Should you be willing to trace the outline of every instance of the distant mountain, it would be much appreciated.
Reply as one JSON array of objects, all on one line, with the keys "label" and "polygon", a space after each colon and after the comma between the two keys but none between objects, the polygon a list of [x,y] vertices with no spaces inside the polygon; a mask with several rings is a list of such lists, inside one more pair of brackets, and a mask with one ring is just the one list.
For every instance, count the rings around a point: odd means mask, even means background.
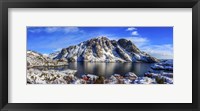
[{"label": "distant mountain", "polygon": [[108,38],[104,37],[97,37],[99,38],[94,38],[83,42],[77,45],[70,46],[66,48],[63,48],[61,51],[49,54],[49,58],[51,58],[54,60],[61,60],[59,59],[65,60],[69,62],[83,61],[92,62],[147,62],[149,63],[158,62],[159,60],[153,57],[146,53],[141,51],[129,40],[123,39],[119,39],[118,41],[114,40],[109,40]]},{"label": "distant mountain", "polygon": [[56,51],[56,52],[49,54],[48,57],[52,59],[56,57],[60,52],[61,51]]},{"label": "distant mountain", "polygon": [[27,53],[27,65],[28,67],[37,66],[51,66],[62,65],[66,65],[67,63],[68,62],[62,59],[58,60],[53,60],[50,58],[34,51],[32,51],[28,50]]}]

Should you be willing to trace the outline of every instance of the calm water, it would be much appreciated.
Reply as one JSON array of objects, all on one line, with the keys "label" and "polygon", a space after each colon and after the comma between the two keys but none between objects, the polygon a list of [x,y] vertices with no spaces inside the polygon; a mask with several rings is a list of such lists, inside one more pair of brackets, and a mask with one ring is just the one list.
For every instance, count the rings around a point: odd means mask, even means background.
[{"label": "calm water", "polygon": [[[147,63],[93,63],[83,62],[80,62],[76,63],[70,63],[66,66],[52,67],[45,67],[45,68],[45,69],[63,70],[70,69],[77,70],[77,75],[75,75],[79,77],[84,74],[88,74],[101,75],[105,77],[108,77],[113,74],[118,74],[123,75],[129,72],[133,72],[138,76],[143,76],[145,72],[149,71],[151,68],[149,67],[153,64]],[[37,68],[42,70],[44,69],[44,67],[38,67]]]}]

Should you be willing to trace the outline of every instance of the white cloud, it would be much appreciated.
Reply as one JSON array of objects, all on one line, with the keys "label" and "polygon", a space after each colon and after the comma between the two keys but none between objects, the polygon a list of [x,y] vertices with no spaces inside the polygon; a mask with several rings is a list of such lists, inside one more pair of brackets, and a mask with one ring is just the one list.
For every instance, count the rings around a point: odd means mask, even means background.
[{"label": "white cloud", "polygon": [[126,31],[130,31],[137,30],[137,28],[131,27],[129,29],[128,27]]},{"label": "white cloud", "polygon": [[138,43],[146,43],[150,41],[146,38],[144,37],[143,37],[132,37],[133,40],[131,41]]},{"label": "white cloud", "polygon": [[66,33],[77,32],[79,31],[79,28],[77,27],[47,27],[49,28],[45,28],[45,31],[48,33],[56,32],[57,31],[61,31]]},{"label": "white cloud", "polygon": [[140,35],[137,30],[137,28],[131,27],[129,29],[128,27],[126,31],[130,31],[132,36],[136,36]]},{"label": "white cloud", "polygon": [[133,31],[131,34],[131,35],[136,36],[140,35],[139,34],[137,31]]},{"label": "white cloud", "polygon": [[60,30],[60,28],[56,27],[47,27],[49,28],[45,28],[44,31],[48,33],[50,33],[55,32]]},{"label": "white cloud", "polygon": [[129,40],[131,40],[138,48],[142,48],[141,47],[149,44],[150,42],[151,41],[147,38],[143,37],[122,37]]},{"label": "white cloud", "polygon": [[108,39],[113,40],[118,40],[120,38],[118,37],[112,36],[108,36],[107,35]]},{"label": "white cloud", "polygon": [[29,29],[28,31],[32,33],[39,33],[43,30],[41,29]]},{"label": "white cloud", "polygon": [[63,48],[58,48],[52,51],[54,51],[55,52],[63,50],[61,49]]},{"label": "white cloud", "polygon": [[63,30],[65,33],[76,32],[80,31],[78,27],[66,27],[64,28],[63,29]]},{"label": "white cloud", "polygon": [[153,56],[160,59],[173,59],[173,48],[172,44],[164,44],[162,45],[149,45],[142,47],[141,48],[142,51],[144,51]]},{"label": "white cloud", "polygon": [[36,33],[45,32],[49,33],[58,32],[70,33],[77,32],[82,32],[81,29],[80,31],[78,27],[46,27],[44,28],[39,28],[29,29],[29,32]]}]

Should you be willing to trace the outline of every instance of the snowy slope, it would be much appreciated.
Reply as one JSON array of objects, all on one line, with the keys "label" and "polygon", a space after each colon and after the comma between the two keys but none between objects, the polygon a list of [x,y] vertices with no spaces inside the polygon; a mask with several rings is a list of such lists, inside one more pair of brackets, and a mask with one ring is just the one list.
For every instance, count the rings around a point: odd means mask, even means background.
[{"label": "snowy slope", "polygon": [[32,51],[28,50],[30,51],[27,51],[27,65],[28,67],[37,66],[53,66],[62,65],[66,65],[67,63],[68,62],[61,59],[59,60],[53,60],[50,58],[36,52]]}]

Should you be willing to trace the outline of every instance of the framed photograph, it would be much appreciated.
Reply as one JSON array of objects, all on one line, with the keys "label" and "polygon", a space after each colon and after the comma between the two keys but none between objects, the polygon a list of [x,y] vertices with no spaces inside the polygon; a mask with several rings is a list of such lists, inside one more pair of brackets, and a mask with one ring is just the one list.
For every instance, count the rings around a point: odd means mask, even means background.
[{"label": "framed photograph", "polygon": [[2,111],[17,111],[26,110],[30,111],[41,110],[124,110],[148,111],[151,110],[176,111],[174,110],[196,111],[200,110],[199,82],[200,78],[198,69],[199,65],[199,28],[200,24],[199,19],[199,14],[200,4],[199,0],[163,0],[159,1],[155,0],[118,0],[114,1],[110,0],[106,1],[102,0],[33,0],[1,0],[0,9],[1,26],[0,33],[0,49],[0,72],[0,82],[1,94],[0,98]]}]

